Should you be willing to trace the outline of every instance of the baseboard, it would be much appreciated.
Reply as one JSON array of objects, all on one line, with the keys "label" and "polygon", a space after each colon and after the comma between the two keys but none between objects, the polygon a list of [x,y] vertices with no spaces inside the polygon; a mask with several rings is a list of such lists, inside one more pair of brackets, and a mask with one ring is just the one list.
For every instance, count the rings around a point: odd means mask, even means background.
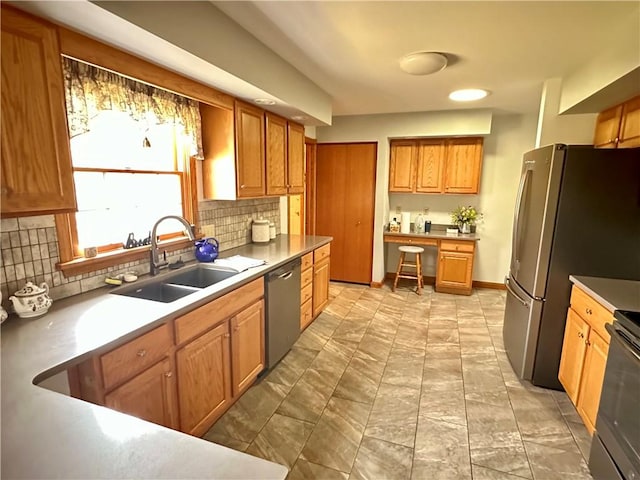
[{"label": "baseboard", "polygon": [[[506,290],[506,286],[502,283],[479,281],[474,280],[472,283],[472,288],[481,288],[501,290]],[[435,276],[424,276],[423,279],[425,285],[435,285]],[[389,280],[393,282],[395,278],[396,272],[387,272],[384,281],[379,283],[381,287],[385,281]],[[376,288],[378,288],[378,282],[374,282],[376,284]]]},{"label": "baseboard", "polygon": [[384,279],[382,282],[376,282],[372,281],[370,284],[370,288],[382,288],[385,282],[384,283]]}]

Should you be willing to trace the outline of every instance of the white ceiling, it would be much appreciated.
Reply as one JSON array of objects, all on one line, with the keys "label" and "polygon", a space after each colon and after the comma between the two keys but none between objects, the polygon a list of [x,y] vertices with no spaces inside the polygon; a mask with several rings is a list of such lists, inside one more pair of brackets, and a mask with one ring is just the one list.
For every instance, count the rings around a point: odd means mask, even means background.
[{"label": "white ceiling", "polygon": [[[552,2],[505,1],[481,2],[319,1],[212,1],[212,3],[332,96],[334,115],[344,115],[443,110],[462,108],[490,108],[497,112],[538,112],[543,82],[549,78],[565,77],[621,41],[618,37],[629,30],[615,27],[632,21],[640,26],[639,2],[586,1]],[[450,58],[450,66],[443,71],[429,76],[413,76],[403,73],[397,65],[401,55],[420,50],[443,52]],[[459,104],[447,99],[451,90],[471,87],[488,89],[492,94],[486,99],[471,103]],[[636,37],[623,40],[636,43],[640,59],[640,44]]]}]

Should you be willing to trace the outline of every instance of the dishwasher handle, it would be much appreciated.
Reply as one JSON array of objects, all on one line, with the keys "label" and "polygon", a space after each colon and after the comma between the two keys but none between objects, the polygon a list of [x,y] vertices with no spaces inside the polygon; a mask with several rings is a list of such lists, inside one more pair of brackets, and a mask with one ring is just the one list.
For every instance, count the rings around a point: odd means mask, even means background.
[{"label": "dishwasher handle", "polygon": [[293,276],[293,270],[291,270],[289,271],[284,273],[278,276],[279,279],[287,280]]}]

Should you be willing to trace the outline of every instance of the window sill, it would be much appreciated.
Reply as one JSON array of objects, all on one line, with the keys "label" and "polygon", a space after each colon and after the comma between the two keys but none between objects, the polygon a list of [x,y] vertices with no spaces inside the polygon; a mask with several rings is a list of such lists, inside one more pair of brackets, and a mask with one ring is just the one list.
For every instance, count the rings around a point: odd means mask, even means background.
[{"label": "window sill", "polygon": [[[111,267],[120,264],[149,258],[150,246],[142,246],[129,249],[124,249],[98,254],[96,257],[88,258],[81,257],[64,263],[58,263],[56,266],[58,270],[62,271],[65,277],[83,274]],[[160,243],[162,250],[173,251],[193,246],[193,242],[187,238],[179,238],[181,239],[169,240]]]}]

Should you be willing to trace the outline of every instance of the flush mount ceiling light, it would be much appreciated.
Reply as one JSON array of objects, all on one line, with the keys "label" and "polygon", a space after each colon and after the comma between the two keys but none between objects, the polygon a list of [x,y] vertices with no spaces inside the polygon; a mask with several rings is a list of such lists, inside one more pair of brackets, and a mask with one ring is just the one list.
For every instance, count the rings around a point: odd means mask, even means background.
[{"label": "flush mount ceiling light", "polygon": [[461,102],[478,100],[483,98],[487,96],[489,92],[487,90],[479,89],[462,89],[454,91],[449,94],[449,98],[452,100]]},{"label": "flush mount ceiling light", "polygon": [[276,101],[269,99],[259,98],[254,100],[255,103],[261,105],[275,105],[276,103]]},{"label": "flush mount ceiling light", "polygon": [[400,68],[407,73],[413,75],[426,75],[435,73],[442,70],[447,66],[448,60],[444,54],[436,52],[415,52],[404,56],[399,60]]},{"label": "flush mount ceiling light", "polygon": [[302,115],[294,115],[290,118],[293,120],[299,121],[307,119],[306,118],[306,117]]}]

